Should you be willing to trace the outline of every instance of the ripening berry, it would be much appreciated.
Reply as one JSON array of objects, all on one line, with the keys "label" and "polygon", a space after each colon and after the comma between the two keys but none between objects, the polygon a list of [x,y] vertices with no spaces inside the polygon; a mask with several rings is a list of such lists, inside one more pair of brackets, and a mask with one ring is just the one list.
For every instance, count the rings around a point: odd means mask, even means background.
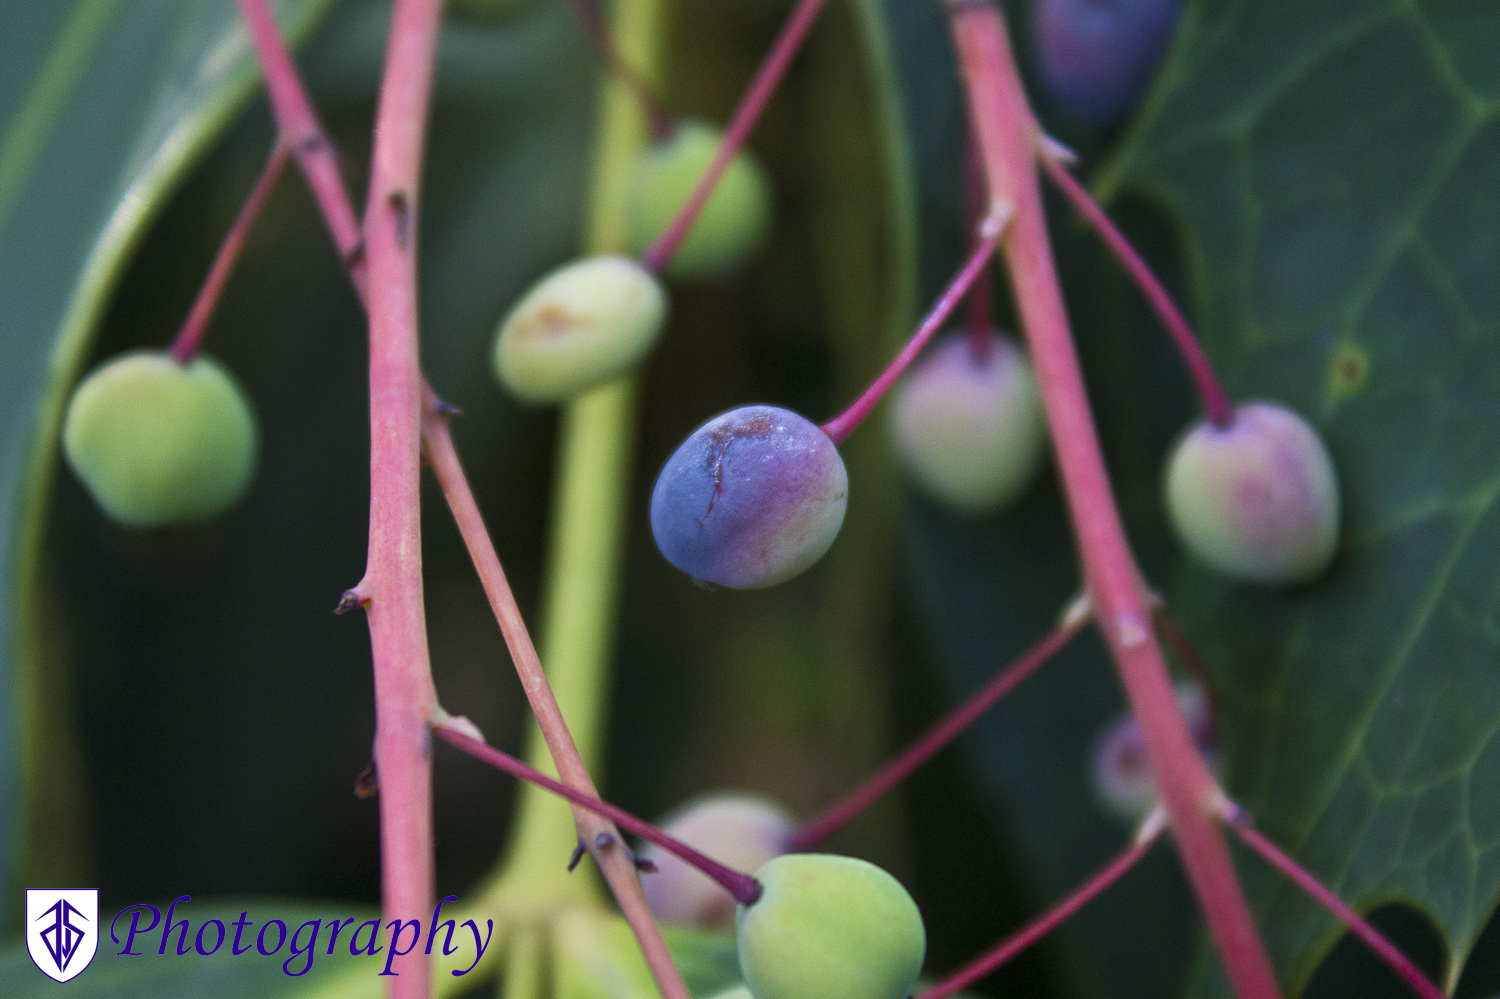
[{"label": "ripening berry", "polygon": [[[672,276],[689,279],[725,275],[740,266],[761,247],[769,229],[772,190],[762,169],[749,151],[742,148],[732,159],[667,268]],[[716,156],[725,133],[706,122],[688,121],[679,124],[670,136],[641,150],[633,167],[627,205],[627,222],[631,247],[637,254],[646,252],[669,227]]]},{"label": "ripening berry", "polygon": [[979,348],[966,333],[947,336],[921,359],[895,391],[891,411],[891,431],[903,467],[926,493],[948,506],[967,513],[994,510],[1016,497],[1035,475],[1046,446],[1046,424],[1031,364],[1020,347],[1010,337],[990,333]]},{"label": "ripening berry", "polygon": [[859,859],[820,854],[790,854],[772,860],[755,872],[765,891],[754,905],[740,908],[737,923],[738,956],[745,984],[756,999],[907,999],[920,972],[925,955],[925,931],[919,909],[899,882],[880,868]]},{"label": "ripening berry", "polygon": [[[1096,798],[1108,812],[1125,822],[1133,824],[1143,819],[1156,803],[1156,787],[1142,731],[1134,715],[1128,709],[1108,724],[1095,741],[1091,756],[1091,779]],[[1176,687],[1177,700],[1199,749],[1213,769],[1217,769],[1218,759],[1211,705],[1201,685],[1193,681],[1182,681]]]},{"label": "ripening berry", "polygon": [[657,341],[665,323],[668,302],[658,279],[634,260],[620,255],[591,256],[562,266],[542,278],[514,306],[499,328],[492,358],[499,381],[517,397],[530,402],[559,402],[631,369],[645,357]]},{"label": "ripening berry", "polygon": [[1177,444],[1166,471],[1165,491],[1171,522],[1182,542],[1197,557],[1232,577],[1268,584],[1290,584],[1309,580],[1324,572],[1336,551],[1340,520],[1340,493],[1332,461],[1318,434],[1300,415],[1276,403],[1254,402],[1237,406],[1232,424],[1222,429],[1205,420],[1194,425]]},{"label": "ripening berry", "polygon": [[[792,817],[776,803],[752,795],[720,793],[694,800],[666,818],[661,825],[667,833],[736,870],[753,871],[771,859],[786,852],[794,823]],[[642,877],[643,892],[653,913],[661,920],[715,929],[726,929],[734,923],[735,900],[719,885],[687,862],[651,844],[640,855],[656,865],[657,871]]]},{"label": "ripening berry", "polygon": [[63,422],[63,450],[67,462],[103,511],[116,522],[130,527],[147,528],[209,517],[230,507],[247,489],[256,463],[258,436],[254,414],[238,383],[221,365],[201,354],[182,365],[167,354],[141,351],[121,355],[94,369],[75,389]]},{"label": "ripening berry", "polygon": [[1032,22],[1033,45],[1040,73],[1052,96],[1071,113],[1096,126],[1110,125],[1126,114],[1137,102],[1150,81],[1181,17],[1181,0],[1039,0]]},{"label": "ripening berry", "polygon": [[728,411],[700,426],[668,459],[654,487],[650,512],[652,531],[661,553],[675,566],[699,580],[731,588],[767,587],[795,576],[816,562],[836,538],[844,516],[848,484],[845,467],[832,440],[816,425],[784,408],[756,405]]}]

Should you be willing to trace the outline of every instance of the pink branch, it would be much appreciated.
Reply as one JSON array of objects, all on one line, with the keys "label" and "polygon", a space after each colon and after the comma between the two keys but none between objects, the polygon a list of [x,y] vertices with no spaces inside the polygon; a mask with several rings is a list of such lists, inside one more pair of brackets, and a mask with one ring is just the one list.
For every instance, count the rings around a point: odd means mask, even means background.
[{"label": "pink branch", "polygon": [[886,369],[875,380],[843,413],[826,423],[821,428],[835,444],[841,444],[869,414],[956,309],[975,280],[986,268],[996,248],[1002,226],[998,224],[985,227],[976,247],[967,261],[921,323],[916,332]]},{"label": "pink branch", "polygon": [[1133,710],[1141,726],[1160,795],[1191,882],[1231,982],[1241,999],[1269,999],[1280,996],[1274,973],[1239,883],[1222,829],[1206,811],[1219,792],[1179,708],[1145,600],[1146,591],[1122,526],[1098,441],[1054,263],[1035,163],[1042,136],[1016,70],[1003,17],[997,6],[985,0],[950,0],[950,16],[974,125],[994,202],[1010,202],[1015,213],[1003,249],[1049,422],[1054,451],[1082,561],[1086,588]]},{"label": "pink branch", "polygon": [[755,878],[719,862],[630,813],[593,795],[583,793],[534,769],[515,757],[455,729],[440,726],[436,729],[438,736],[467,754],[512,776],[544,788],[677,856],[715,881],[742,905],[753,905],[759,898],[763,889]]},{"label": "pink branch", "polygon": [[343,263],[363,304],[366,300],[367,281],[362,232],[339,169],[337,156],[316,114],[266,0],[236,0],[249,29],[261,65],[269,99],[282,142],[292,150],[322,212]]},{"label": "pink branch", "polygon": [[1060,625],[1003,669],[980,690],[934,725],[898,756],[859,787],[817,816],[802,825],[791,840],[791,851],[807,851],[830,836],[892,789],[965,730],[1002,698],[1062,649],[1080,630],[1086,618],[1079,616]]},{"label": "pink branch", "polygon": [[1143,858],[1160,835],[1162,823],[1149,823],[1135,841],[1054,907],[940,983],[921,995],[916,999],[945,999],[975,984],[1030,947],[1081,909],[1117,881]]},{"label": "pink branch", "polygon": [[1425,976],[1413,962],[1375,928],[1309,872],[1251,825],[1248,813],[1236,807],[1229,825],[1245,844],[1340,920],[1409,984],[1416,993],[1426,999],[1446,999],[1445,993]]},{"label": "pink branch", "polygon": [[[971,349],[976,359],[983,360],[987,355],[993,342],[991,336],[994,327],[991,270],[986,266],[975,280],[967,300],[967,327]],[[964,157],[965,219],[977,247],[981,238],[981,227],[989,209],[984,175],[972,134],[966,134]]]},{"label": "pink branch", "polygon": [[287,147],[279,141],[273,148],[266,165],[218,250],[207,275],[180,330],[169,349],[170,355],[179,363],[186,363],[197,351],[222,294],[225,285],[237,262],[249,233],[283,172],[290,157]]},{"label": "pink branch", "polygon": [[[430,93],[442,7],[442,0],[395,0],[377,114],[370,189],[364,228],[368,268],[371,499],[368,564],[358,590],[365,603],[373,650],[376,712],[375,758],[380,785],[382,900],[386,916],[409,920],[431,911],[435,891],[428,722],[436,701],[427,647],[422,573],[419,482],[422,385],[418,346],[416,223]],[[394,957],[396,974],[387,989],[393,999],[425,999],[430,993],[430,960],[423,951]]]},{"label": "pink branch", "polygon": [[743,145],[814,23],[826,0],[800,0],[782,28],[735,112],[713,161],[668,229],[642,257],[642,263],[650,270],[660,272],[665,268],[687,235],[730,162]]},{"label": "pink branch", "polygon": [[1234,421],[1234,411],[1206,355],[1182,313],[1153,271],[1123,234],[1077,179],[1052,155],[1044,155],[1039,159],[1048,175],[1095,230],[1129,274],[1169,332],[1196,385],[1206,412],[1215,426],[1226,427]]}]

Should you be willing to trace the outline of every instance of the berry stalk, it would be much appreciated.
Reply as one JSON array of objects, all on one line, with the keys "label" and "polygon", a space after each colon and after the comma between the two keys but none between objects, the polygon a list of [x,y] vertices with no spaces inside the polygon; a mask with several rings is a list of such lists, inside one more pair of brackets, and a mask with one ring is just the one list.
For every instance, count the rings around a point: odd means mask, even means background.
[{"label": "berry stalk", "polygon": [[931,727],[898,756],[856,789],[799,828],[790,841],[791,852],[803,852],[822,842],[862,812],[951,742],[994,705],[1066,646],[1087,621],[1087,616],[1069,614],[1061,624],[1005,667],[981,689]]},{"label": "berry stalk", "polygon": [[169,349],[170,356],[180,364],[186,363],[197,351],[222,294],[224,287],[238,260],[249,233],[290,159],[290,151],[286,145],[278,141],[272,150],[267,162],[230,229],[226,234],[184,322]]},{"label": "berry stalk", "polygon": [[[967,298],[966,322],[969,343],[975,360],[983,360],[992,348],[993,314],[993,296],[991,270],[986,266],[977,277]],[[973,136],[970,132],[966,137],[964,152],[964,190],[965,216],[977,249],[982,224],[988,207],[984,175]]]},{"label": "berry stalk", "polygon": [[[382,910],[394,919],[432,911],[435,874],[428,722],[436,703],[427,645],[422,573],[419,488],[422,379],[418,351],[416,224],[429,101],[442,9],[442,0],[395,0],[376,121],[371,180],[364,225],[368,267],[371,498],[368,564],[357,590],[365,603],[373,653],[376,713],[375,760],[380,786]],[[395,957],[388,993],[394,999],[425,999],[430,993],[430,960],[417,950]]]},{"label": "berry stalk", "polygon": [[576,806],[606,819],[636,836],[658,846],[688,863],[723,887],[741,905],[753,905],[759,898],[763,889],[754,877],[720,863],[653,825],[614,805],[555,780],[506,753],[454,728],[439,725],[435,729],[440,738],[474,758],[516,778],[560,796]]},{"label": "berry stalk", "polygon": [[842,443],[869,414],[946,322],[962,301],[974,282],[985,269],[994,253],[1003,230],[1003,220],[993,217],[979,228],[979,236],[976,247],[949,285],[939,297],[912,337],[883,372],[875,380],[843,413],[826,423],[821,428],[836,445]]},{"label": "berry stalk", "polygon": [[1445,993],[1422,973],[1412,961],[1374,927],[1286,853],[1257,830],[1251,822],[1248,812],[1233,805],[1227,820],[1230,827],[1246,845],[1340,920],[1424,999],[1445,999]]},{"label": "berry stalk", "polygon": [[799,0],[768,52],[730,121],[716,155],[673,222],[642,258],[642,263],[657,274],[664,270],[684,240],[735,155],[744,144],[818,16],[826,0]]},{"label": "berry stalk", "polygon": [[949,0],[950,19],[992,199],[1011,203],[1015,212],[1003,249],[1051,429],[1054,449],[1078,545],[1086,588],[1134,713],[1140,722],[1162,801],[1191,882],[1232,985],[1241,999],[1273,999],[1280,995],[1274,973],[1240,885],[1223,832],[1208,810],[1222,793],[1198,751],[1178,705],[1163,655],[1154,635],[1144,585],[1123,529],[1094,425],[1052,255],[1036,166],[1042,135],[1023,90],[1000,9],[988,0]]},{"label": "berry stalk", "polygon": [[1228,427],[1234,420],[1234,411],[1204,351],[1178,307],[1153,271],[1103,209],[1055,155],[1043,154],[1039,160],[1049,177],[1093,228],[1130,276],[1167,329],[1192,377],[1210,421],[1217,427]]},{"label": "berry stalk", "polygon": [[1147,854],[1165,827],[1157,813],[1147,819],[1140,832],[1127,847],[1052,908],[920,996],[916,999],[945,999],[972,986],[1029,948],[1114,884]]}]

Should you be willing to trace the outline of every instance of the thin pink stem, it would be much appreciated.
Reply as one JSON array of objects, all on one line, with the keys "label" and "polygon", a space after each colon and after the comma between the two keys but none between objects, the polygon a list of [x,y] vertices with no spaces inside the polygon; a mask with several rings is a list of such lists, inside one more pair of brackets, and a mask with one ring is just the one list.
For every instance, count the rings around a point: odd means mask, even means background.
[{"label": "thin pink stem", "polygon": [[[967,331],[971,351],[976,361],[983,361],[993,347],[993,299],[991,273],[989,266],[981,270],[970,291],[967,301]],[[967,224],[977,247],[981,239],[980,228],[988,213],[989,207],[983,171],[971,131],[966,137],[964,155],[965,215]]]},{"label": "thin pink stem", "polygon": [[1204,351],[1181,312],[1154,272],[1130,242],[1077,179],[1054,156],[1044,155],[1040,159],[1045,172],[1095,230],[1136,284],[1169,332],[1196,385],[1206,412],[1215,426],[1226,427],[1234,421],[1234,411]]},{"label": "thin pink stem", "polygon": [[1064,647],[1081,629],[1084,619],[1060,625],[1009,664],[964,703],[940,720],[884,767],[852,792],[800,827],[791,840],[791,851],[806,851],[829,837],[893,788],[953,740],[1000,700]]},{"label": "thin pink stem", "polygon": [[652,271],[661,272],[681,245],[732,159],[744,144],[824,5],[825,0],[799,0],[767,54],[729,123],[714,159],[668,229],[642,257],[642,263]]},{"label": "thin pink stem", "polygon": [[[368,568],[358,588],[365,602],[373,652],[376,717],[375,758],[379,782],[383,911],[393,919],[410,919],[432,910],[435,874],[428,722],[436,703],[427,645],[422,574],[419,475],[423,383],[419,365],[416,242],[419,192],[430,95],[443,0],[395,0],[376,119],[370,188],[364,228],[368,267],[371,501]],[[416,948],[395,958],[388,993],[394,999],[425,999],[430,993],[430,958]]]},{"label": "thin pink stem", "polygon": [[1054,453],[1077,540],[1087,592],[1143,735],[1162,801],[1187,872],[1230,981],[1240,999],[1272,999],[1280,996],[1275,976],[1237,876],[1223,831],[1206,810],[1219,792],[1180,709],[1162,651],[1154,635],[1145,586],[1126,537],[1102,455],[1068,321],[1047,230],[1036,161],[1042,135],[1023,90],[1000,9],[987,0],[949,0],[950,20],[993,203],[1010,203],[1014,215],[1003,246],[1015,298],[1049,422]]},{"label": "thin pink stem", "polygon": [[1144,857],[1159,836],[1161,828],[1158,824],[1144,836],[1138,838],[1070,894],[1045,913],[937,985],[920,995],[917,999],[945,999],[972,986],[1029,948],[1115,883]]},{"label": "thin pink stem", "polygon": [[[422,438],[451,511],[459,525],[507,641],[539,725],[563,779],[587,791],[594,790],[559,710],[504,575],[451,439],[446,418],[430,388],[426,386]],[[248,20],[252,19],[252,35],[268,81],[268,92],[285,143],[288,132],[308,137],[298,147],[300,164],[362,304],[366,304],[367,271],[363,239],[356,223],[350,228],[354,212],[331,146],[323,135],[303,83],[262,0],[239,0]],[[631,861],[620,851],[599,845],[599,833],[609,827],[591,813],[575,810],[581,840],[589,847],[636,938],[657,985],[666,999],[691,999],[642,892]],[[361,606],[368,598],[360,586],[345,594],[345,606]]]},{"label": "thin pink stem", "polygon": [[1412,961],[1374,927],[1286,853],[1259,832],[1250,822],[1249,813],[1237,807],[1229,826],[1245,844],[1340,920],[1409,984],[1416,993],[1426,999],[1446,999],[1445,993],[1425,976]]},{"label": "thin pink stem", "polygon": [[362,231],[339,168],[337,154],[316,114],[289,51],[265,0],[237,0],[257,53],[281,141],[292,150],[320,208],[343,263],[363,304],[366,298],[367,279]]},{"label": "thin pink stem", "polygon": [[560,796],[576,805],[605,818],[627,831],[664,849],[696,868],[724,888],[741,905],[753,905],[762,893],[761,885],[755,878],[719,862],[634,815],[593,795],[583,793],[532,768],[516,757],[451,728],[439,726],[435,729],[439,737],[467,754],[516,778],[532,783]]},{"label": "thin pink stem", "polygon": [[669,138],[675,127],[674,120],[651,85],[623,56],[615,45],[609,26],[593,0],[562,0],[580,26],[583,33],[607,69],[635,95],[648,120],[652,140],[659,141]]},{"label": "thin pink stem", "polygon": [[218,250],[202,285],[179,332],[169,348],[170,356],[179,363],[186,363],[198,350],[228,279],[236,264],[250,231],[282,174],[290,158],[290,151],[279,141],[273,148],[264,168]]},{"label": "thin pink stem", "polygon": [[869,414],[953,313],[979,274],[984,271],[995,251],[1000,233],[996,225],[992,231],[984,233],[968,259],[925,317],[912,337],[888,366],[875,380],[843,413],[826,423],[821,428],[835,444],[841,444]]}]

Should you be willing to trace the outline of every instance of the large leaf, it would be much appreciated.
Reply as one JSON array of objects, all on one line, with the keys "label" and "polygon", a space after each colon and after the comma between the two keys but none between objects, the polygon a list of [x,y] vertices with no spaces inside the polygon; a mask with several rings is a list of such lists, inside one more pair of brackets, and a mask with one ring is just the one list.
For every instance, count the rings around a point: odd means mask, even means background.
[{"label": "large leaf", "polygon": [[[1230,783],[1268,831],[1358,908],[1405,899],[1432,918],[1450,948],[1453,978],[1494,906],[1500,883],[1500,599],[1495,568],[1500,550],[1500,464],[1494,444],[1500,425],[1500,125],[1494,114],[1500,83],[1491,54],[1500,43],[1500,8],[1457,0],[1394,4],[1350,0],[1334,4],[1205,2],[1194,8],[1147,117],[1115,167],[1115,176],[1160,200],[1180,222],[1203,336],[1235,395],[1283,399],[1311,417],[1323,432],[1338,465],[1345,497],[1344,542],[1331,574],[1308,589],[1280,593],[1233,586],[1189,566],[1171,588],[1224,690],[1230,751]],[[1255,875],[1251,888],[1274,954],[1289,984],[1300,986],[1339,932],[1332,920],[1284,882]]]},{"label": "large leaf", "polygon": [[[23,807],[54,815],[69,811],[71,750],[65,714],[43,715],[41,706],[58,679],[36,625],[41,599],[36,562],[62,396],[77,373],[96,323],[132,250],[170,191],[251,90],[254,63],[234,6],[221,0],[82,0],[7,5],[0,40],[0,301],[0,649],[0,689],[8,691],[0,717],[0,891],[14,897]],[[284,0],[275,8],[293,37],[303,37],[331,0]],[[51,837],[34,837],[38,869],[63,875],[75,860]]]}]

